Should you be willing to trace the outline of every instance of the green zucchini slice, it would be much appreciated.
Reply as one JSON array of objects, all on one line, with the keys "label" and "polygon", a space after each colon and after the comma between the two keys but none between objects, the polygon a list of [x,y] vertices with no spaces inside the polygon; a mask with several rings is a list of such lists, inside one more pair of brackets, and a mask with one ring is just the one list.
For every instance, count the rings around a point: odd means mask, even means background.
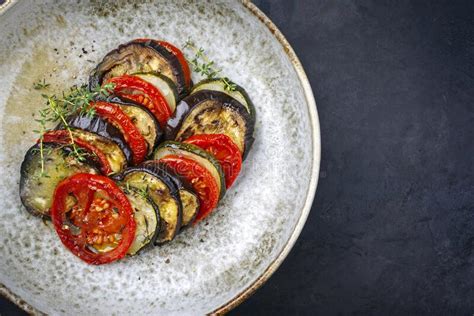
[{"label": "green zucchini slice", "polygon": [[160,221],[159,208],[149,197],[146,191],[141,191],[135,188],[129,186],[122,187],[122,188],[134,210],[134,218],[136,225],[135,238],[127,253],[130,255],[134,255],[149,245],[153,245],[157,237],[160,230]]}]

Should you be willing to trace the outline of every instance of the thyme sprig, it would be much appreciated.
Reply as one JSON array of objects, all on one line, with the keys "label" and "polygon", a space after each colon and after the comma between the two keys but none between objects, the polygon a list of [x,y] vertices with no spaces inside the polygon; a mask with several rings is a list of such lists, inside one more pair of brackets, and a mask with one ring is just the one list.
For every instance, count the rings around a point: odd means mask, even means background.
[{"label": "thyme sprig", "polygon": [[189,61],[193,67],[194,71],[195,71],[203,76],[207,77],[209,79],[215,78],[221,71],[221,69],[215,68],[215,63],[208,58],[203,48],[198,48],[191,40],[187,40],[183,48],[190,48],[194,53],[194,57]]},{"label": "thyme sprig", "polygon": [[[193,70],[208,79],[213,79],[222,72],[222,69],[216,68],[215,62],[211,60],[205,53],[205,51],[202,47],[198,48],[193,41],[187,40],[183,48],[190,48],[194,54],[193,58],[189,59],[190,64],[193,66]],[[224,85],[224,89],[228,91],[236,91],[236,84],[231,81],[228,77],[224,77],[220,79]]]},{"label": "thyme sprig", "polygon": [[41,129],[33,131],[39,134],[39,141],[41,164],[41,176],[48,176],[45,174],[44,151],[44,146],[43,142],[45,133],[49,131],[48,125],[56,123],[60,123],[64,129],[68,132],[70,140],[69,144],[72,149],[71,153],[78,161],[84,161],[87,154],[80,148],[76,145],[73,133],[73,129],[67,121],[67,117],[73,114],[77,113],[91,117],[95,115],[95,108],[90,106],[91,101],[97,98],[109,96],[114,87],[113,84],[106,84],[102,86],[98,86],[90,91],[85,84],[79,87],[73,86],[68,93],[63,92],[61,96],[41,94],[46,100],[46,107],[39,110],[40,118],[34,120],[39,123]]},{"label": "thyme sprig", "polygon": [[36,90],[40,90],[48,88],[50,85],[48,82],[47,84],[45,80],[43,77],[42,81],[40,80],[37,82],[33,83],[33,88]]}]

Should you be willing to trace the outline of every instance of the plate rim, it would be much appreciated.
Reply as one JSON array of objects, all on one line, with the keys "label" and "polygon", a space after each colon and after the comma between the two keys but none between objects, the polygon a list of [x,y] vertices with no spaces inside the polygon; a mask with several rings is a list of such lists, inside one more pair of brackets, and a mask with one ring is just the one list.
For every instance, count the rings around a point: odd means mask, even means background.
[{"label": "plate rim", "polygon": [[[262,23],[263,23],[281,45],[285,53],[288,57],[295,71],[302,86],[308,110],[310,120],[313,152],[310,182],[306,194],[305,202],[300,216],[289,238],[286,242],[283,248],[277,256],[260,275],[248,286],[228,301],[213,311],[208,315],[220,315],[225,314],[239,305],[248,298],[269,279],[280,266],[290,252],[299,236],[305,224],[313,203],[319,178],[319,174],[321,155],[321,143],[320,126],[316,103],[310,82],[298,57],[290,44],[283,34],[273,22],[254,4],[249,0],[240,0],[241,4]],[[0,283],[0,294],[28,313],[34,315],[43,315],[43,313],[30,305],[19,296]],[[6,0],[0,7],[0,17],[8,10],[20,0]]]}]

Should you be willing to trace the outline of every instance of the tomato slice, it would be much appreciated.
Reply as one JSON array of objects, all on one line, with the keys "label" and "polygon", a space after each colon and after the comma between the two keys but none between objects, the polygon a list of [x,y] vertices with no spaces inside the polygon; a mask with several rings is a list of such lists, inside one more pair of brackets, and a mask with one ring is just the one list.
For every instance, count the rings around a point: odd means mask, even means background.
[{"label": "tomato slice", "polygon": [[104,176],[81,173],[78,173],[60,182],[55,190],[51,211],[52,220],[56,231],[63,244],[75,255],[87,263],[96,265],[109,263],[124,257],[134,240],[136,225],[133,215],[133,209],[125,194],[121,190],[112,180]]},{"label": "tomato slice", "polygon": [[[105,174],[109,174],[113,172],[112,168],[109,163],[106,156],[103,151],[86,141],[79,138],[75,137],[74,142],[77,146],[84,149],[90,153],[97,158],[101,167],[101,172]],[[67,130],[55,130],[46,132],[43,136],[43,142],[55,143],[68,145],[71,144],[71,136]],[[40,140],[37,141],[39,144]]]},{"label": "tomato slice", "polygon": [[185,83],[187,88],[190,89],[191,85],[191,72],[188,64],[185,58],[183,53],[176,47],[170,43],[165,41],[158,41],[159,44],[164,47],[174,55],[176,56],[182,68],[185,79]]},{"label": "tomato slice", "polygon": [[144,160],[148,152],[148,148],[146,140],[131,120],[122,110],[118,105],[108,102],[98,101],[90,104],[94,107],[97,114],[111,122],[115,126],[120,129],[132,152],[134,164],[139,164]]},{"label": "tomato slice", "polygon": [[219,162],[225,175],[226,183],[226,188],[229,188],[234,182],[241,170],[242,160],[241,152],[235,143],[227,135],[221,134],[201,134],[192,136],[184,141],[184,143],[192,144],[197,146],[212,154]]},{"label": "tomato slice", "polygon": [[191,86],[191,72],[188,64],[184,55],[180,49],[168,42],[164,41],[160,41],[152,39],[142,38],[138,38],[140,39],[136,39],[133,41],[140,42],[152,41],[157,43],[165,48],[174,55],[176,56],[181,66],[184,76],[186,87],[189,90]]},{"label": "tomato slice", "polygon": [[166,124],[168,119],[172,113],[170,106],[167,103],[165,98],[156,87],[144,80],[136,76],[130,75],[124,75],[109,79],[106,83],[114,83],[114,94],[125,99],[127,99],[137,103],[149,109],[157,119],[162,127]]},{"label": "tomato slice", "polygon": [[192,186],[198,196],[200,203],[200,207],[199,212],[195,220],[195,223],[207,216],[217,206],[219,198],[219,187],[212,175],[207,169],[192,159],[176,155],[169,155],[160,159],[159,161],[164,163],[172,169],[178,174],[185,178]]}]

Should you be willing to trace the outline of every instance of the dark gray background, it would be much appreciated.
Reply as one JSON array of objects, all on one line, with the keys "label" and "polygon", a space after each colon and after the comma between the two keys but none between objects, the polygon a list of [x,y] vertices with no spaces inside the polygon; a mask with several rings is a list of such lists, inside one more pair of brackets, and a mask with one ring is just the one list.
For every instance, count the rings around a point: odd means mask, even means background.
[{"label": "dark gray background", "polygon": [[[474,77],[474,1],[404,1],[324,0],[276,1],[260,0],[255,2],[277,25],[286,36],[303,63],[315,93],[321,123],[322,149],[321,175],[314,205],[302,234],[286,261],[270,280],[248,300],[231,313],[235,315],[389,315],[423,314],[428,315],[472,315],[474,311]],[[0,304],[1,314],[20,314],[17,310],[3,300]]]}]

